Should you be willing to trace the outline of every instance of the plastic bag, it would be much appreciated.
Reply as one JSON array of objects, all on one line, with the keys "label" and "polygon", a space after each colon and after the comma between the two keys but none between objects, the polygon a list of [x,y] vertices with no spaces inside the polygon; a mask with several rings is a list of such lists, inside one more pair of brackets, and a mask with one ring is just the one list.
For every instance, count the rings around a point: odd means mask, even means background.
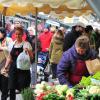
[{"label": "plastic bag", "polygon": [[91,84],[94,85],[99,85],[100,87],[100,80],[99,80],[92,78],[91,79]]},{"label": "plastic bag", "polygon": [[21,53],[20,53],[17,59],[17,63],[16,61],[17,65],[17,68],[23,70],[29,70],[31,65],[29,54],[24,51]]}]

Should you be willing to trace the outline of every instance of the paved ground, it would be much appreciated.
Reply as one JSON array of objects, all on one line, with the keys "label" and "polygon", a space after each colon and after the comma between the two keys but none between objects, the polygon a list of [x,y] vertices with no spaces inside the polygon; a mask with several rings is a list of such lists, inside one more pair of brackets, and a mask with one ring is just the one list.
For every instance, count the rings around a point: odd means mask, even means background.
[{"label": "paved ground", "polygon": [[[17,94],[16,99],[17,100],[23,100],[21,94]],[[0,100],[1,100],[1,91],[0,93]],[[9,100],[9,99],[10,98],[6,99]]]},{"label": "paved ground", "polygon": [[[55,84],[59,84],[58,80],[56,79],[57,80],[53,79],[50,78],[49,81],[49,83],[53,83],[52,82]],[[16,100],[23,100],[21,94],[16,94]],[[0,100],[1,100],[1,91],[0,93]],[[6,100],[9,100],[9,96],[8,99]]]}]

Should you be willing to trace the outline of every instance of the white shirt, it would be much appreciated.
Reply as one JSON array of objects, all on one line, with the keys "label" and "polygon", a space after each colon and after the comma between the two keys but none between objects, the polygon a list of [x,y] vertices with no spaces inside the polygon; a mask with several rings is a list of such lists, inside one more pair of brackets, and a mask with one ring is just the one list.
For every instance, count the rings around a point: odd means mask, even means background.
[{"label": "white shirt", "polygon": [[31,44],[27,41],[23,41],[19,44],[15,44],[16,41],[14,41],[14,42],[11,46],[10,52],[12,50],[13,46],[13,44],[15,48],[19,48],[23,46],[23,49],[28,48],[26,49],[32,50],[32,48]]}]

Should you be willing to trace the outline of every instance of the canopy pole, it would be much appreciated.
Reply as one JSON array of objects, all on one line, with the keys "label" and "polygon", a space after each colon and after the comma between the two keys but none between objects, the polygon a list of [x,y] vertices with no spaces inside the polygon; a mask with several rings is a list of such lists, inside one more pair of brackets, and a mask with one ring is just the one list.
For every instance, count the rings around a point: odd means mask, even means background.
[{"label": "canopy pole", "polygon": [[36,85],[37,82],[37,61],[38,57],[37,52],[37,22],[38,12],[38,8],[36,6],[36,10],[35,21],[35,80],[34,78],[35,82]]},{"label": "canopy pole", "polygon": [[5,18],[7,10],[8,7],[4,7],[2,13],[2,27],[6,28],[5,27]]},{"label": "canopy pole", "polygon": [[2,15],[2,27],[5,28],[5,17],[6,16]]}]

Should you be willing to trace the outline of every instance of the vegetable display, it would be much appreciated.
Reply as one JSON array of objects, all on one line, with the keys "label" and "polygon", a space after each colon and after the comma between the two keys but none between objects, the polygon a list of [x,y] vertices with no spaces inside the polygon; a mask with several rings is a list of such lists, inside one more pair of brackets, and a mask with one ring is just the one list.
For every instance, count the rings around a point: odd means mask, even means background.
[{"label": "vegetable display", "polygon": [[[79,84],[85,86],[91,85],[92,84],[91,79],[94,79],[99,80],[99,83],[96,84],[99,84],[100,82],[100,72],[98,72],[92,76],[87,77],[83,76]],[[96,83],[96,82],[95,81],[95,83]]]},{"label": "vegetable display", "polygon": [[100,81],[100,72],[97,72],[95,75],[87,77],[83,76],[81,81],[80,82],[80,83],[75,86],[71,88],[68,87],[66,83],[66,85],[58,85],[60,84],[56,85],[54,83],[51,87],[51,84],[44,82],[39,83],[41,84],[36,84],[34,92],[35,94],[35,100],[100,100],[100,83],[99,85]]}]

